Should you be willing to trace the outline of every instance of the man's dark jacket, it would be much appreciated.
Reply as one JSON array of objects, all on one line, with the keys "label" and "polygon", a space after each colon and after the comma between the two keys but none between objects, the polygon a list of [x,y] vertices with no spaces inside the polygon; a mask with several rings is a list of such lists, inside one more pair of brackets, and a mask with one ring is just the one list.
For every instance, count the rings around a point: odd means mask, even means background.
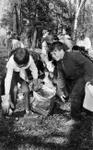
[{"label": "man's dark jacket", "polygon": [[[76,85],[77,84],[74,91],[75,91],[76,94],[78,89],[79,91],[80,86],[82,86],[84,89],[84,87],[86,83],[87,82],[93,79],[93,65],[92,61],[88,58],[84,56],[84,55],[77,51],[78,52],[66,52],[63,58],[63,59],[58,62],[57,63],[57,73],[58,89],[60,89],[61,90],[64,86],[65,85],[64,80],[65,78],[65,81],[69,81],[68,80],[72,81],[76,81]],[[83,84],[81,85],[79,84]]]}]

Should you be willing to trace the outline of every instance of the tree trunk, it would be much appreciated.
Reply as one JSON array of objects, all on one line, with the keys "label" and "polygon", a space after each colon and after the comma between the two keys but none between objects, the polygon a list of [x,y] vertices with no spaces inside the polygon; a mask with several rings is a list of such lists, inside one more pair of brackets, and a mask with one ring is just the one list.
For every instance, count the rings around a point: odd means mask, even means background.
[{"label": "tree trunk", "polygon": [[76,1],[76,11],[74,25],[73,38],[74,44],[76,43],[77,35],[77,29],[78,23],[78,19],[80,12],[81,8],[82,8],[86,1],[87,0],[79,0],[81,1],[77,0]]},{"label": "tree trunk", "polygon": [[36,41],[37,33],[36,27],[33,35],[32,45],[32,49],[34,49],[36,45]]},{"label": "tree trunk", "polygon": [[77,35],[77,29],[78,21],[78,17],[75,17],[74,26],[73,39],[74,45],[76,43]]},{"label": "tree trunk", "polygon": [[19,21],[17,9],[17,5],[15,3],[14,7],[13,16],[13,32],[18,34],[19,32]]}]

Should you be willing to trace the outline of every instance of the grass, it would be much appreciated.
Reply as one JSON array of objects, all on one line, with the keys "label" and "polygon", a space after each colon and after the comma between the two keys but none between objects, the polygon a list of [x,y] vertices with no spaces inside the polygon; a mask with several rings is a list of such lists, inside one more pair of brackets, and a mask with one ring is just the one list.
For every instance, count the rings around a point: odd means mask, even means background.
[{"label": "grass", "polygon": [[[0,150],[93,150],[93,122],[92,117],[88,116],[83,119],[80,123],[72,127],[73,126],[65,126],[65,121],[66,123],[70,116],[70,114],[68,110],[62,111],[62,107],[60,110],[56,109],[53,114],[45,118],[39,115],[35,118],[32,117],[32,115],[24,116],[23,106],[23,102],[18,102],[15,114],[14,116],[6,119],[1,117],[0,118]],[[7,50],[3,48],[2,48],[0,52],[0,79],[1,79],[5,71],[4,69],[5,65],[6,64],[5,59],[7,55]],[[16,118],[18,115],[20,119],[16,120]]]}]

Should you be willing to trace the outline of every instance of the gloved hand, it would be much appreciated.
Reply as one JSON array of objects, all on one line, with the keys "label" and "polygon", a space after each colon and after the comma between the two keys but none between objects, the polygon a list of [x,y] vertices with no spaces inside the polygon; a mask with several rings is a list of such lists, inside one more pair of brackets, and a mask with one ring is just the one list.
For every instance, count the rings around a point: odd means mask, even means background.
[{"label": "gloved hand", "polygon": [[62,101],[63,102],[65,103],[67,101],[68,97],[68,93],[63,89],[63,90],[58,88],[57,86],[56,93]]},{"label": "gloved hand", "polygon": [[11,108],[9,107],[14,108],[14,106],[12,102],[11,101],[10,95],[4,95],[2,96],[1,97],[2,101],[1,106],[4,114],[5,113],[9,113],[9,108]]},{"label": "gloved hand", "polygon": [[63,103],[67,102],[66,101],[65,96],[63,93],[59,95],[60,98]]}]

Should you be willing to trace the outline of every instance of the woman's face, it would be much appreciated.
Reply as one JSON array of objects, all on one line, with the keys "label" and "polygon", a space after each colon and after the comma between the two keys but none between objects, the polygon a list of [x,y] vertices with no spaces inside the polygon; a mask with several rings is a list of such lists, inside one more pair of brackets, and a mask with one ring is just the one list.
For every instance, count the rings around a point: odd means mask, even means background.
[{"label": "woman's face", "polygon": [[19,49],[16,54],[16,56],[20,62],[21,61],[25,58],[26,51],[23,49]]}]

